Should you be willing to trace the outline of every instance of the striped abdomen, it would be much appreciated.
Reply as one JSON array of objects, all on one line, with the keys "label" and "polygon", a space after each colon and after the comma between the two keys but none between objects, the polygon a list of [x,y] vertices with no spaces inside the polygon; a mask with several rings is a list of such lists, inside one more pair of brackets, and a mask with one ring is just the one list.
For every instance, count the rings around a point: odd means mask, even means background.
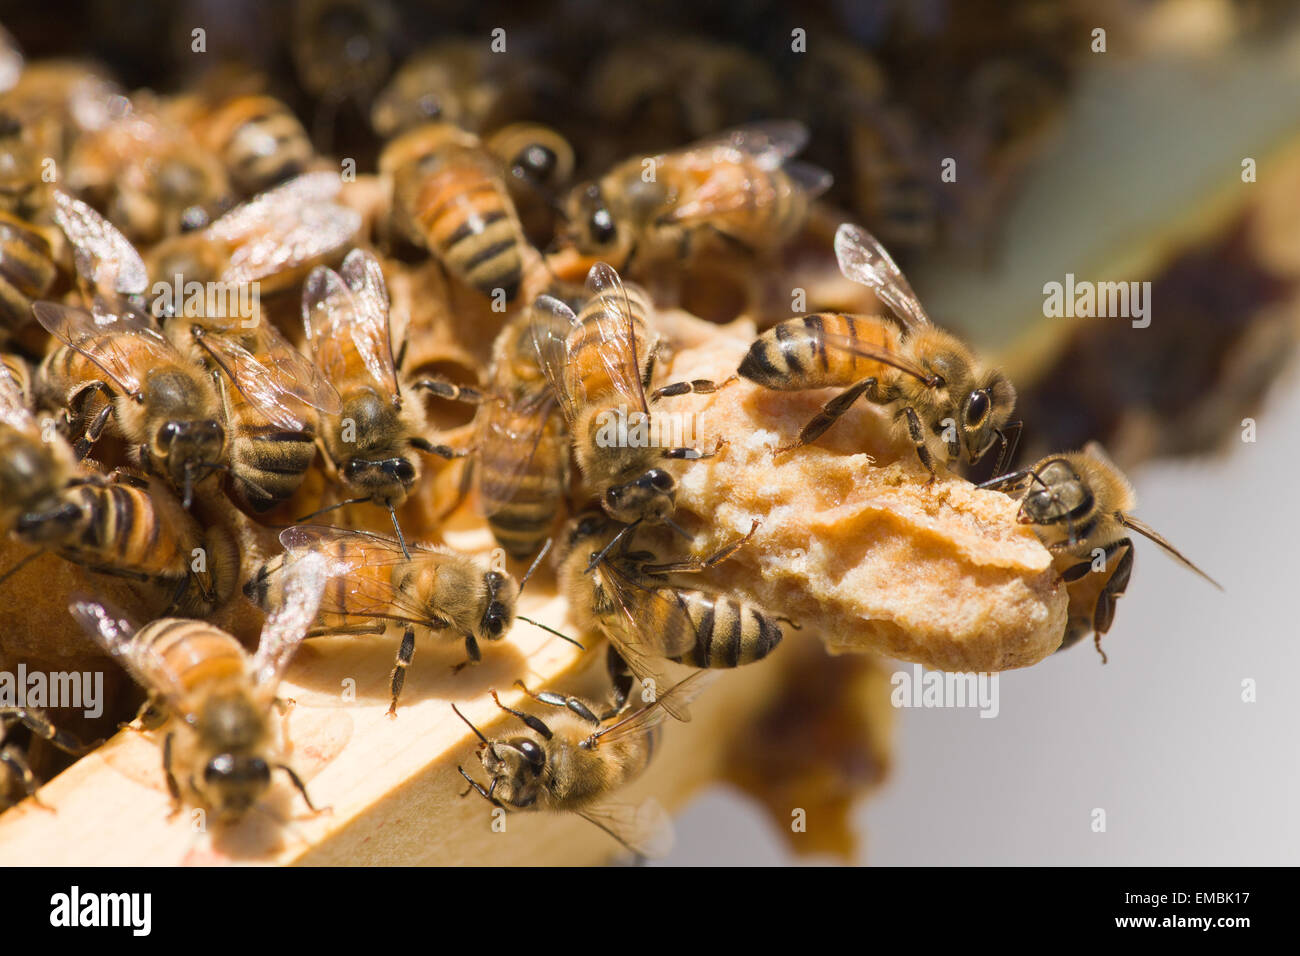
[{"label": "striped abdomen", "polygon": [[231,475],[236,480],[239,497],[254,511],[263,511],[292,496],[302,483],[315,455],[314,429],[310,424],[302,430],[286,430],[270,422],[248,402],[238,390],[233,388],[228,391],[227,417],[231,443],[230,458]]},{"label": "striped abdomen", "polygon": [[75,505],[81,514],[73,533],[57,542],[59,552],[70,560],[115,573],[135,574],[152,579],[180,580],[189,573],[192,550],[203,545],[203,538],[193,519],[168,496],[154,496],[146,489],[124,484],[85,484],[70,488],[62,496],[62,501]]},{"label": "striped abdomen", "polygon": [[[797,232],[806,217],[808,205],[807,194],[782,169],[767,169],[751,159],[739,162],[714,163],[689,171],[690,179],[706,181],[709,194],[697,214],[693,210],[694,191],[688,188],[678,202],[674,217],[688,225],[696,223],[708,225],[751,246],[762,248],[778,244]],[[721,209],[709,209],[708,205],[721,205]]]},{"label": "striped abdomen", "polygon": [[[638,287],[627,285],[625,299],[612,290],[603,291],[584,305],[568,339],[569,380],[579,386],[570,390],[577,395],[585,395],[589,404],[605,400],[617,405],[625,401],[616,390],[603,355],[617,349],[625,350],[629,354],[634,344],[639,378],[643,381],[657,337],[649,331],[649,307]],[[617,330],[619,341],[614,343],[606,339],[607,330]],[[619,355],[611,354],[611,365],[620,366]],[[625,309],[631,316],[630,332],[624,314]]]},{"label": "striped abdomen", "polygon": [[889,367],[836,345],[827,345],[827,335],[862,343],[865,348],[899,352],[899,334],[894,326],[876,317],[829,313],[817,313],[783,321],[763,333],[754,341],[738,370],[740,376],[770,389],[787,391],[827,387],[845,387],[872,375],[885,376],[891,371]]},{"label": "striped abdomen", "polygon": [[512,203],[497,177],[490,172],[476,152],[450,147],[431,156],[421,164],[421,175],[414,193],[411,213],[428,247],[461,279],[488,297],[500,288],[508,301],[516,298],[522,279],[522,250],[525,240]]},{"label": "striped abdomen", "polygon": [[194,693],[219,682],[242,679],[247,671],[247,656],[242,646],[233,636],[214,626],[198,620],[165,618],[146,625],[132,639],[141,652],[136,659],[144,662],[150,686],[175,689],[184,694]]},{"label": "striped abdomen", "polygon": [[0,326],[15,328],[32,319],[31,306],[33,301],[44,296],[53,284],[57,274],[49,243],[40,233],[23,221],[0,212]]},{"label": "striped abdomen", "polygon": [[[528,456],[529,450],[516,441],[513,447],[498,438],[489,440],[480,447],[479,468],[479,492],[481,508],[498,543],[511,556],[521,560],[533,556],[542,545],[562,509],[568,482],[568,436],[562,417],[553,407],[530,458],[520,474],[511,473],[507,480],[500,473],[510,460],[508,456]],[[514,417],[513,413],[506,411],[505,416]]]},{"label": "striped abdomen", "polygon": [[758,661],[766,656],[781,642],[783,635],[777,620],[755,605],[726,596],[691,590],[676,590],[675,594],[664,594],[662,588],[658,596],[684,611],[694,629],[695,643],[692,650],[675,658],[682,663],[701,668],[730,668]]},{"label": "striped abdomen", "polygon": [[237,189],[247,195],[255,194],[305,171],[313,155],[311,142],[301,123],[283,103],[268,96],[242,96],[225,105],[211,121],[209,142],[213,145]]}]

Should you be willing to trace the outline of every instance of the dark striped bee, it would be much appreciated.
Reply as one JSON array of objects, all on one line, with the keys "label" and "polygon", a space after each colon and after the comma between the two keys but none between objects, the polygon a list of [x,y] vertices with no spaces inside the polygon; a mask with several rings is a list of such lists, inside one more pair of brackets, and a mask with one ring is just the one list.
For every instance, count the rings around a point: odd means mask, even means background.
[{"label": "dark striped bee", "polygon": [[172,719],[163,741],[163,768],[176,812],[185,795],[227,822],[236,821],[253,808],[270,787],[273,768],[283,770],[311,809],[315,811],[301,779],[281,758],[286,746],[279,725],[269,718],[281,676],[314,618],[329,571],[327,560],[311,554],[297,561],[287,573],[281,601],[267,616],[256,653],[250,656],[237,639],[221,629],[198,620],[161,618],[138,630],[119,613],[90,598],[74,598],[69,609],[88,634],[140,684]]},{"label": "dark striped bee", "polygon": [[380,159],[380,170],[393,178],[393,211],[395,224],[407,238],[425,247],[457,278],[490,298],[500,289],[507,302],[515,298],[522,282],[525,239],[514,205],[501,178],[500,164],[486,152],[477,137],[448,123],[430,123],[405,133],[386,147]]},{"label": "dark striped bee", "polygon": [[797,122],[775,121],[733,129],[679,150],[650,158],[634,157],[619,164],[596,183],[577,185],[566,202],[572,241],[582,253],[617,260],[625,273],[636,256],[649,259],[689,258],[701,240],[721,239],[723,249],[742,250],[748,254],[777,249],[803,226],[811,201],[830,185],[829,173],[815,167],[787,160],[806,144],[808,130]]},{"label": "dark striped bee", "polygon": [[789,391],[834,387],[844,389],[806,425],[794,442],[777,450],[778,455],[816,440],[861,396],[889,411],[894,426],[903,429],[933,479],[934,461],[976,463],[998,442],[1001,447],[998,472],[1012,452],[1006,432],[1018,431],[1019,423],[1007,426],[1015,404],[1015,388],[1000,370],[984,368],[967,346],[955,337],[934,327],[902,273],[877,240],[864,229],[845,223],[836,232],[835,249],[843,275],[868,287],[890,308],[898,326],[881,317],[823,313],[788,319],[761,334],[752,345],[737,371],[740,376],[772,390]]},{"label": "dark striped bee", "polygon": [[404,629],[392,676],[389,715],[394,715],[407,670],[413,657],[416,631],[448,631],[464,641],[469,664],[481,660],[480,641],[500,641],[514,622],[519,587],[509,574],[482,566],[469,557],[450,550],[418,545],[364,532],[304,525],[286,529],[279,537],[287,552],[264,564],[245,585],[245,594],[265,609],[283,601],[284,571],[300,555],[314,552],[328,557],[336,571],[320,602],[318,618],[308,637],[342,634],[383,634],[394,621]]},{"label": "dark striped bee", "polygon": [[491,695],[499,707],[526,725],[521,735],[489,739],[453,706],[480,741],[477,753],[490,782],[485,788],[461,767],[457,768],[473,790],[495,806],[508,810],[573,812],[593,823],[634,853],[646,857],[664,856],[671,844],[671,822],[663,811],[653,800],[632,807],[608,802],[610,795],[642,774],[658,749],[663,720],[671,713],[686,715],[686,706],[703,687],[705,674],[697,673],[684,679],[658,699],[630,715],[621,717],[615,712],[597,715],[591,704],[579,699],[546,692],[534,694],[523,688],[535,701],[567,710],[548,721],[502,704],[494,690]]},{"label": "dark striped bee", "polygon": [[[744,536],[707,558],[661,563],[653,553],[628,549],[619,525],[593,509],[576,517],[566,528],[557,556],[559,588],[569,599],[570,610],[581,630],[602,632],[636,677],[662,687],[657,663],[667,659],[696,668],[732,668],[764,659],[783,639],[782,624],[792,623],[748,602],[709,591],[683,588],[675,583],[671,575],[704,571],[729,558],[757,531],[757,524]],[[614,541],[625,542],[622,548],[610,547]],[[664,706],[677,717],[670,704]]]},{"label": "dark striped bee", "polygon": [[587,483],[601,496],[601,504],[613,519],[634,526],[642,521],[670,524],[675,505],[676,478],[659,465],[666,460],[695,460],[712,455],[690,447],[673,446],[670,440],[685,430],[673,430],[671,418],[650,412],[650,404],[666,397],[694,392],[707,393],[722,387],[706,380],[664,386],[654,391],[648,402],[645,390],[651,379],[658,340],[650,328],[650,303],[638,288],[624,286],[617,272],[603,261],[591,268],[587,282],[588,301],[576,315],[567,304],[546,294],[535,301],[532,331],[540,365],[565,416],[578,464]]},{"label": "dark striped bee", "polygon": [[1113,622],[1116,601],[1126,590],[1133,567],[1133,547],[1128,532],[1137,532],[1160,546],[1171,557],[1222,591],[1222,587],[1159,534],[1129,514],[1137,500],[1131,485],[1098,444],[1090,443],[1083,451],[1049,456],[1029,468],[992,479],[979,487],[1024,490],[1017,521],[1030,525],[1052,554],[1055,566],[1070,594],[1067,629],[1061,649],[1069,647],[1091,633],[1104,662],[1106,657],[1099,644]]}]

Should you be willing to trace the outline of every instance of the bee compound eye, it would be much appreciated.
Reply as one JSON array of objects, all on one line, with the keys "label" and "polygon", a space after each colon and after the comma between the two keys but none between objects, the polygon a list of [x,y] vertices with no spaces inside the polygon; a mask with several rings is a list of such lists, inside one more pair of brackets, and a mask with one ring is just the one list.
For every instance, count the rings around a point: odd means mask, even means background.
[{"label": "bee compound eye", "polygon": [[542,767],[545,762],[545,756],[543,751],[533,740],[523,739],[518,742],[518,748],[531,765],[538,768]]},{"label": "bee compound eye", "polygon": [[667,472],[661,469],[653,469],[649,474],[650,485],[657,491],[665,492],[670,491],[673,487],[673,479]]},{"label": "bee compound eye", "polygon": [[967,423],[973,425],[981,424],[989,413],[991,404],[988,393],[983,390],[972,392],[968,402],[966,414]]}]

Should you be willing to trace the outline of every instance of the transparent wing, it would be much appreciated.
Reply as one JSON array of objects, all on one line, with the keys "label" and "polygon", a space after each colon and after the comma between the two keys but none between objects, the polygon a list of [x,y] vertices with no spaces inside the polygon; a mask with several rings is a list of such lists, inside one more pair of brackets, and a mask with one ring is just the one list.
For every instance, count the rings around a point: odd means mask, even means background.
[{"label": "transparent wing", "polygon": [[[154,688],[150,669],[142,657],[139,643],[135,641],[136,628],[124,614],[109,604],[80,594],[74,594],[69,604],[69,611],[90,638],[111,657],[117,661],[140,684],[146,688],[165,692],[170,689],[164,687]],[[178,696],[180,692],[180,687],[172,687],[171,692]]]},{"label": "transparent wing", "polygon": [[793,120],[773,120],[754,123],[722,132],[687,147],[683,152],[700,157],[702,161],[712,164],[722,161],[734,161],[742,156],[756,158],[763,169],[779,168],[785,160],[801,151],[808,142],[810,132],[803,123]]},{"label": "transparent wing", "polygon": [[877,239],[861,226],[845,223],[837,229],[834,246],[841,272],[846,278],[870,288],[891,310],[902,325],[907,328],[931,325],[928,316],[902,272]]},{"label": "transparent wing", "polygon": [[129,240],[114,226],[88,205],[56,189],[53,193],[55,208],[53,216],[73,244],[75,264],[78,274],[96,290],[105,296],[114,293],[130,295],[146,292],[148,285],[148,274],[143,260]]},{"label": "transparent wing", "polygon": [[649,859],[658,859],[668,855],[674,843],[674,832],[671,819],[665,810],[654,800],[650,799],[638,806],[608,803],[577,811],[580,816],[597,826],[615,839],[635,855]]},{"label": "transparent wing", "polygon": [[[599,357],[616,390],[635,407],[648,414],[648,407],[641,377],[640,358],[649,343],[637,341],[636,326],[626,290],[617,272],[608,263],[598,262],[589,271],[586,290],[596,304],[594,322]],[[583,310],[583,317],[587,316],[592,307],[591,302]],[[583,325],[590,321],[584,318]]]},{"label": "transparent wing", "polygon": [[697,670],[671,688],[651,703],[629,716],[598,732],[594,736],[599,745],[605,745],[619,740],[648,734],[663,723],[667,718],[678,713],[689,714],[689,705],[716,676],[705,670]]},{"label": "transparent wing", "polygon": [[35,432],[38,428],[35,418],[27,404],[21,387],[4,363],[0,363],[0,423],[22,431]]},{"label": "transparent wing", "polygon": [[808,198],[815,199],[828,190],[833,183],[833,177],[830,172],[812,164],[804,162],[788,162],[783,165],[782,170]]},{"label": "transparent wing", "polygon": [[930,381],[932,377],[927,371],[897,352],[871,343],[832,333],[822,332],[821,338],[825,346],[841,350],[888,365],[915,377],[922,381]]},{"label": "transparent wing", "polygon": [[575,416],[578,404],[586,395],[574,395],[570,387],[568,372],[568,341],[578,325],[578,317],[567,304],[549,295],[542,295],[534,302],[534,315],[530,325],[539,365],[566,417],[571,422]]},{"label": "transparent wing", "polygon": [[389,318],[390,303],[382,270],[377,258],[370,252],[355,248],[343,261],[340,275],[354,295],[355,311],[350,330],[352,341],[373,380],[397,395],[399,390],[391,341]]},{"label": "transparent wing", "polygon": [[135,312],[109,313],[89,311],[51,302],[38,302],[33,305],[33,312],[40,324],[55,338],[84,355],[104,372],[122,393],[133,394],[140,392],[144,373],[150,368],[176,361],[180,357],[168,341],[146,317]]},{"label": "transparent wing", "polygon": [[256,687],[267,697],[272,697],[285,669],[316,617],[324,588],[330,579],[343,571],[327,556],[313,551],[296,556],[285,564],[284,602],[267,615],[261,634],[258,648],[250,663],[249,672]]},{"label": "transparent wing", "polygon": [[312,363],[294,349],[269,327],[265,326],[260,333],[279,340],[265,355],[265,362],[231,337],[219,334],[203,334],[198,340],[244,396],[268,421],[285,430],[298,430],[304,427],[302,405],[308,405],[331,414],[339,414],[342,406],[336,391],[324,379]]},{"label": "transparent wing", "polygon": [[[476,428],[476,443],[478,458],[485,465],[478,470],[481,499],[502,504],[512,499],[536,454],[539,444],[556,408],[550,389],[544,389],[513,405],[500,401],[487,403],[480,411],[481,422]],[[500,508],[484,512],[488,518]]]}]

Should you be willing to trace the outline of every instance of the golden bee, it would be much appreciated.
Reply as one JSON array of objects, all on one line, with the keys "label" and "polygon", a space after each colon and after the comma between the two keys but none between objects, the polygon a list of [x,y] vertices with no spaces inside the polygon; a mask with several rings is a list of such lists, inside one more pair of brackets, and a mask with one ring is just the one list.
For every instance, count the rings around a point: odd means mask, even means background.
[{"label": "golden bee", "polygon": [[558,199],[562,190],[571,180],[575,165],[574,149],[563,136],[552,128],[534,123],[514,123],[496,131],[484,140],[485,149],[499,160],[504,171],[504,180],[526,235],[539,248],[550,242],[559,220]]},{"label": "golden bee", "polygon": [[898,320],[898,327],[881,317],[822,313],[785,320],[765,332],[753,343],[737,372],[741,377],[767,388],[782,391],[835,387],[843,389],[804,428],[794,442],[777,450],[782,454],[818,439],[861,396],[887,410],[893,424],[912,442],[923,465],[934,475],[934,461],[974,463],[999,444],[999,472],[1011,449],[1007,432],[1016,433],[1020,423],[1008,424],[1015,405],[1015,388],[999,369],[985,369],[968,347],[954,336],[933,327],[902,272],[875,238],[859,227],[844,223],[836,233],[835,248],[841,270],[846,277],[871,288]]},{"label": "golden bee", "polygon": [[756,532],[757,524],[749,533],[706,558],[661,563],[652,552],[628,550],[625,529],[593,509],[574,518],[566,528],[556,555],[560,590],[569,597],[570,612],[581,630],[602,632],[636,678],[662,686],[659,661],[669,660],[700,669],[732,668],[764,659],[783,639],[782,624],[792,624],[751,603],[728,595],[681,587],[672,575],[705,571],[730,557]]},{"label": "golden bee", "polygon": [[421,125],[389,143],[380,158],[380,170],[393,179],[393,214],[396,227],[411,241],[428,248],[450,274],[490,298],[500,291],[507,302],[515,299],[522,281],[526,241],[519,218],[501,176],[500,164],[484,149],[478,138],[451,124],[440,122]]},{"label": "golden bee", "polygon": [[312,552],[329,557],[336,576],[322,597],[315,625],[307,637],[346,634],[383,634],[393,622],[403,629],[392,677],[389,716],[394,715],[414,651],[417,632],[449,632],[463,640],[469,664],[481,660],[480,642],[501,640],[515,620],[519,587],[511,576],[454,551],[413,544],[365,532],[305,525],[287,528],[279,537],[287,553],[265,563],[245,585],[245,594],[262,607],[272,607],[283,600],[284,572],[300,555]]},{"label": "golden bee", "polygon": [[321,377],[335,386],[340,402],[338,414],[322,413],[320,444],[336,477],[351,496],[348,503],[371,501],[389,511],[400,541],[395,508],[403,502],[421,474],[415,449],[447,458],[462,457],[466,452],[431,443],[423,434],[426,428],[423,404],[407,401],[403,392],[422,385],[418,382],[405,387],[399,378],[393,355],[389,321],[389,299],[381,267],[374,255],[358,248],[347,255],[339,273],[321,265],[309,277],[303,291],[303,315],[310,352]]},{"label": "golden bee", "polygon": [[1054,565],[1068,589],[1070,599],[1066,635],[1061,648],[1069,647],[1091,633],[1101,657],[1107,659],[1099,644],[1113,622],[1116,603],[1128,587],[1133,565],[1133,547],[1129,532],[1137,532],[1162,548],[1168,555],[1222,591],[1222,586],[1178,551],[1165,538],[1130,514],[1137,501],[1131,485],[1098,444],[1090,443],[1083,451],[1049,456],[1029,468],[992,479],[979,487],[1024,490],[1017,520],[1032,527],[1054,557]]},{"label": "golden bee", "polygon": [[521,735],[489,739],[453,706],[480,741],[477,754],[490,781],[485,788],[460,766],[458,770],[473,790],[495,806],[508,810],[576,813],[594,824],[634,853],[646,857],[664,856],[671,841],[671,823],[658,805],[649,800],[638,807],[610,803],[610,795],[642,774],[658,749],[663,721],[669,713],[686,714],[686,706],[705,685],[703,673],[688,676],[652,703],[623,718],[612,712],[598,716],[591,704],[580,699],[546,692],[534,694],[524,689],[535,701],[567,710],[547,722],[534,715],[502,705],[495,691],[491,693],[500,708],[526,725]]},{"label": "golden bee", "polygon": [[199,620],[161,618],[137,630],[121,614],[91,598],[75,597],[69,609],[90,637],[144,687],[173,720],[163,742],[163,767],[175,812],[186,795],[227,823],[236,821],[252,809],[270,788],[273,769],[284,770],[309,807],[315,811],[301,778],[280,758],[285,745],[270,715],[281,676],[313,620],[329,571],[324,558],[303,555],[286,573],[279,602],[268,614],[255,655],[250,655],[233,635]]},{"label": "golden bee", "polygon": [[827,189],[831,181],[827,172],[789,159],[807,143],[807,129],[794,121],[774,121],[737,128],[666,154],[625,159],[597,182],[575,186],[566,204],[571,239],[582,253],[618,261],[625,272],[635,259],[687,259],[695,254],[699,245],[714,239],[716,249],[750,255],[778,248],[802,227],[812,200]]},{"label": "golden bee", "polygon": [[221,98],[215,102],[206,104],[190,124],[198,140],[220,160],[234,189],[242,196],[252,196],[306,172],[314,156],[314,149],[306,130],[288,106],[274,97],[253,93],[243,93]]},{"label": "golden bee", "polygon": [[59,729],[41,709],[28,707],[0,706],[0,813],[26,796],[41,805],[37,792],[40,786],[27,758],[27,750],[17,742],[9,739],[11,729],[19,725],[27,728],[33,737],[43,739],[59,750],[74,757],[84,755],[91,747],[69,732]]},{"label": "golden bee", "polygon": [[602,261],[591,268],[587,282],[588,301],[577,314],[561,300],[545,294],[535,302],[532,330],[539,363],[565,416],[576,459],[588,485],[601,496],[601,504],[613,519],[632,525],[642,522],[670,524],[675,505],[676,478],[660,465],[664,460],[696,460],[711,455],[690,447],[669,447],[663,439],[674,435],[667,416],[657,418],[649,406],[661,398],[694,392],[709,393],[722,386],[703,380],[660,387],[647,401],[646,388],[651,380],[658,340],[649,323],[651,305],[639,288],[624,285],[615,269]]},{"label": "golden bee", "polygon": [[30,321],[32,304],[49,292],[58,276],[58,270],[49,240],[42,230],[19,218],[0,212],[0,329],[13,330]]}]

